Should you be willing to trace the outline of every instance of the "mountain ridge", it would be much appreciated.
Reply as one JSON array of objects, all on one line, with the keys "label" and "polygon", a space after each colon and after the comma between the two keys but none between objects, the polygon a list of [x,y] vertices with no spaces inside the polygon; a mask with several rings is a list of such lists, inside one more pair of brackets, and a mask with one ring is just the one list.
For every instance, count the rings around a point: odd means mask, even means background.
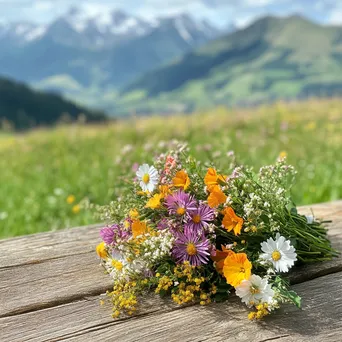
[{"label": "mountain ridge", "polygon": [[64,99],[59,95],[51,93],[46,93],[35,91],[26,85],[6,78],[0,77],[0,123],[5,121],[8,122],[17,129],[24,129],[44,125],[56,124],[59,120],[66,119],[70,121],[78,120],[81,115],[85,121],[103,121],[107,118],[103,112],[90,110]]},{"label": "mountain ridge", "polygon": [[[342,26],[321,26],[301,16],[295,15],[282,18],[273,16],[260,18],[247,27],[214,40],[188,53],[174,62],[147,73],[121,90],[120,94],[122,109],[126,106],[132,110],[152,111],[161,110],[165,107],[189,111],[221,104],[232,105],[241,103],[270,101],[274,99],[297,98],[308,96],[329,96],[342,94]],[[124,100],[135,97],[135,101]]]},{"label": "mountain ridge", "polygon": [[24,45],[36,40],[47,37],[61,44],[94,49],[99,49],[111,47],[122,41],[146,35],[167,22],[173,22],[176,27],[177,21],[194,25],[198,31],[200,27],[208,32],[212,35],[219,34],[221,31],[206,20],[197,20],[185,13],[181,13],[177,15],[164,17],[157,17],[147,20],[119,9],[115,9],[109,12],[102,12],[90,14],[85,11],[80,7],[72,6],[68,11],[45,24],[40,24],[28,21],[10,22],[6,24],[0,22],[0,40],[1,42],[11,39],[14,45]]},{"label": "mountain ridge", "polygon": [[[172,60],[220,35],[221,31],[204,21],[198,21],[185,14],[180,14],[172,17],[158,18],[148,21],[118,10],[98,16],[87,16],[76,8],[72,8],[69,12],[57,18],[47,25],[41,26],[31,23],[14,23],[0,26],[0,42],[2,46],[0,53],[0,74],[7,76],[45,90],[55,90],[67,95],[81,94],[96,89],[100,93],[106,91],[113,91],[133,81],[140,75]],[[69,88],[76,84],[80,86],[78,91]],[[57,79],[61,79],[62,75],[65,82],[53,83]],[[95,102],[98,97],[92,95]],[[88,92],[85,97],[89,99]]]}]

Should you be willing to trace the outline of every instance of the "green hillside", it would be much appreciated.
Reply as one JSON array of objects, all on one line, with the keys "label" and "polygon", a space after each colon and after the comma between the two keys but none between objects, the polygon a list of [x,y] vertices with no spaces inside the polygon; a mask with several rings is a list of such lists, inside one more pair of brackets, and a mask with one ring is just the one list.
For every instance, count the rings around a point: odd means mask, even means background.
[{"label": "green hillside", "polygon": [[75,120],[82,114],[83,118],[87,121],[100,121],[105,119],[104,113],[94,112],[84,108],[64,99],[58,95],[35,91],[23,84],[14,82],[8,79],[0,78],[0,120],[3,124],[4,120],[17,129],[22,129],[37,126],[53,124],[62,119]]},{"label": "green hillside", "polygon": [[90,224],[100,221],[87,206],[87,200],[95,204],[105,204],[121,196],[128,184],[127,179],[133,178],[137,164],[153,162],[153,157],[175,147],[174,139],[187,142],[193,155],[204,163],[214,162],[223,170],[228,169],[231,159],[226,157],[229,151],[235,151],[238,163],[245,163],[254,167],[256,171],[263,165],[273,164],[279,155],[287,155],[288,163],[295,166],[298,172],[296,185],[293,189],[293,199],[297,205],[329,201],[342,198],[342,161],[341,156],[342,134],[342,100],[312,100],[304,102],[280,103],[254,109],[232,110],[221,108],[205,113],[201,112],[192,115],[158,116],[120,120],[102,125],[61,125],[55,128],[33,130],[23,134],[0,134],[0,166],[1,184],[0,209],[0,238]]},{"label": "green hillside", "polygon": [[258,20],[248,27],[211,42],[172,63],[147,74],[123,90],[119,102],[122,110],[137,110],[145,111],[154,110],[163,111],[203,109],[218,104],[250,104],[277,99],[302,98],[310,96],[342,95],[342,27],[321,26],[298,16],[292,16],[287,18],[267,17]]}]

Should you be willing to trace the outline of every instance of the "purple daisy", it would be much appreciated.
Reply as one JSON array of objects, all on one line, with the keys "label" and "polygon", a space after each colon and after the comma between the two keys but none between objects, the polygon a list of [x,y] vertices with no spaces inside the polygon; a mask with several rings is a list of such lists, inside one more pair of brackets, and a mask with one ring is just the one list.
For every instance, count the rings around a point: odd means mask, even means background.
[{"label": "purple daisy", "polygon": [[192,210],[187,213],[186,221],[185,226],[185,230],[198,232],[197,233],[197,234],[203,231],[215,217],[215,213],[213,209],[208,206],[204,204],[200,204],[195,210]]},{"label": "purple daisy", "polygon": [[182,263],[185,261],[189,261],[190,264],[194,266],[199,266],[202,264],[207,264],[211,246],[209,241],[203,234],[199,235],[194,231],[187,231],[183,233],[179,232],[175,235],[176,239],[172,253],[174,257],[178,263]]},{"label": "purple daisy", "polygon": [[167,230],[173,234],[181,230],[183,230],[182,224],[176,220],[168,218],[162,218],[157,224],[157,228],[160,230]]},{"label": "purple daisy", "polygon": [[124,240],[128,238],[130,234],[127,230],[125,230],[123,226],[118,224],[115,224],[109,227],[105,227],[100,230],[100,235],[103,241],[108,245],[112,245],[112,246],[116,245],[116,241],[119,240]]},{"label": "purple daisy", "polygon": [[170,215],[175,215],[179,217],[185,217],[185,216],[189,211],[196,210],[197,204],[195,199],[190,195],[181,190],[180,190],[175,193],[171,195],[168,195],[166,199],[166,205],[168,209]]}]

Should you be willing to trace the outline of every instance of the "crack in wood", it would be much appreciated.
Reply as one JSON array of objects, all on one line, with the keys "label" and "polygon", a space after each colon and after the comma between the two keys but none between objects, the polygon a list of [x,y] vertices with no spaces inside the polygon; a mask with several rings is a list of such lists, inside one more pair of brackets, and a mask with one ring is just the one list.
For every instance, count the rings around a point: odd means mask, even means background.
[{"label": "crack in wood", "polygon": [[57,338],[42,341],[42,342],[59,341],[63,341],[72,338],[77,337],[88,334],[88,333],[102,330],[102,329],[123,324],[127,321],[138,320],[142,318],[147,318],[166,313],[184,309],[185,308],[195,306],[200,303],[191,303],[181,306],[175,306],[171,308],[167,309],[159,307],[155,307],[154,310],[138,313],[133,316],[129,316],[113,320],[113,321],[103,323],[94,325],[90,327],[73,332],[68,334],[62,335]]},{"label": "crack in wood", "polygon": [[5,313],[7,314],[0,315],[0,318],[4,318],[14,316],[30,313],[34,312],[67,304],[71,304],[81,300],[85,300],[87,296],[97,296],[102,294],[111,288],[104,288],[82,293],[83,294],[77,294],[66,298],[53,300],[46,303],[42,303],[30,305]]},{"label": "crack in wood", "polygon": [[290,335],[288,334],[284,334],[286,335],[281,335],[270,338],[264,339],[257,342],[264,342],[276,340],[284,337],[290,337]]},{"label": "crack in wood", "polygon": [[[299,341],[309,340],[313,342],[332,341],[340,341],[335,337],[339,336],[342,305],[340,305],[340,286],[342,279],[342,272],[330,276],[324,281],[313,280],[299,286],[297,290],[304,296],[304,313],[291,306],[287,306],[285,310],[281,310],[264,322],[258,325],[248,321],[246,316],[247,312],[236,296],[228,303],[214,304],[205,308],[200,306],[186,308],[177,306],[173,309],[164,305],[164,301],[160,300],[153,301],[152,310],[146,311],[134,317],[128,317],[115,321],[111,320],[108,308],[101,312],[97,311],[99,307],[96,298],[87,299],[72,305],[63,305],[58,309],[49,310],[35,314],[13,319],[0,320],[5,331],[1,341],[14,341],[13,337],[24,336],[28,340],[37,342],[46,341],[83,341],[112,340],[132,342],[137,341],[165,341],[165,335],[170,342],[187,341],[211,341],[215,342],[236,340],[265,342],[274,340]],[[37,330],[33,327],[32,322],[39,322],[46,319],[51,323],[44,322]],[[26,331],[25,335],[21,335],[11,328],[18,321],[18,327],[22,332]],[[330,291],[324,291],[327,283],[331,284]],[[337,300],[333,306],[331,299]]]},{"label": "crack in wood", "polygon": [[66,254],[62,256],[58,256],[40,260],[38,259],[34,260],[30,260],[26,262],[18,264],[9,265],[7,266],[0,266],[0,271],[3,270],[14,269],[12,268],[22,267],[30,265],[41,264],[52,261],[53,260],[61,259],[72,256],[76,256],[83,255],[87,254],[94,253],[94,251],[86,251],[88,252],[83,252],[68,254]]},{"label": "crack in wood", "polygon": [[[0,256],[2,283],[0,290],[0,300],[2,304],[0,317],[2,326],[11,335],[9,324],[16,324],[28,333],[27,337],[36,336],[35,326],[32,322],[42,323],[45,328],[45,335],[41,333],[39,341],[60,341],[68,339],[97,340],[98,332],[110,334],[111,330],[118,331],[126,341],[125,326],[129,326],[133,331],[138,324],[145,334],[141,340],[148,341],[147,327],[143,325],[145,321],[155,325],[156,334],[161,328],[156,325],[158,321],[162,322],[160,314],[173,326],[178,324],[176,318],[194,315],[194,324],[191,320],[187,321],[200,327],[201,312],[206,316],[207,322],[215,321],[218,326],[225,324],[234,318],[233,327],[244,326],[246,322],[245,311],[234,305],[239,301],[233,295],[228,304],[230,309],[225,311],[227,316],[220,322],[220,313],[226,306],[216,304],[203,311],[200,306],[192,304],[195,308],[187,310],[182,306],[170,305],[171,300],[141,298],[149,305],[141,305],[144,311],[134,317],[126,317],[119,320],[111,320],[109,307],[99,313],[99,296],[112,288],[110,277],[100,272],[96,265],[96,255],[93,248],[99,240],[97,225],[63,232],[48,233],[0,242]],[[307,283],[299,286],[306,301],[306,314],[310,316],[311,312],[315,310],[317,297],[322,296],[320,305],[329,311],[326,305],[339,296],[340,292],[336,288],[341,280],[342,260],[341,257],[328,262],[305,265],[295,269],[289,276],[292,285]],[[342,228],[342,201],[334,203],[311,207],[322,217],[331,217],[334,221],[328,228],[333,244],[341,250]],[[300,326],[288,335],[286,331],[277,330],[269,334],[253,336],[256,341],[262,342],[285,339],[301,332]],[[223,341],[220,335],[215,336],[202,326],[203,335],[198,335],[196,341],[209,341],[211,336],[217,341]],[[321,317],[336,325],[336,318],[341,310],[337,301],[333,307],[335,314],[328,317],[316,310]],[[330,285],[335,288],[334,296],[323,290],[325,281],[337,280]],[[302,315],[287,308],[295,318],[290,322],[302,319]],[[62,330],[54,326],[55,320],[66,323]],[[311,301],[315,287],[320,286],[320,292],[316,290],[315,300]],[[280,314],[281,319],[277,320],[277,313],[274,320],[277,324],[287,316]],[[51,317],[49,322],[42,322],[42,317]],[[78,322],[75,326],[67,327],[70,322]],[[161,335],[154,335],[159,341],[163,341]],[[314,329],[316,325],[307,320],[308,324]],[[12,265],[13,260],[22,262],[17,265]],[[44,249],[47,242],[53,247]],[[79,314],[83,314],[78,320],[73,317]],[[329,278],[316,281],[314,279],[329,277]],[[12,247],[13,253],[7,254]],[[72,254],[64,253],[72,250]],[[139,337],[140,331],[136,332]],[[67,316],[63,317],[64,312]]]}]

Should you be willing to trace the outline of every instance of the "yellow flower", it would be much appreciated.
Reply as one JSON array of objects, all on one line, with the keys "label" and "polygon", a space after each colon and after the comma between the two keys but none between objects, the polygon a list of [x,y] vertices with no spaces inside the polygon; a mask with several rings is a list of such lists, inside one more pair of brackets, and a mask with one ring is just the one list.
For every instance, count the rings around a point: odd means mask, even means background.
[{"label": "yellow flower", "polygon": [[138,217],[139,215],[139,214],[138,210],[134,208],[135,209],[131,209],[129,213],[130,218],[131,218],[133,219]]},{"label": "yellow flower", "polygon": [[74,205],[72,208],[72,212],[75,214],[78,214],[79,213],[81,208],[79,204],[76,204],[78,205]]},{"label": "yellow flower", "polygon": [[306,125],[305,125],[304,129],[307,131],[312,131],[316,129],[317,125],[315,121],[312,121],[310,122]]},{"label": "yellow flower", "polygon": [[212,208],[214,208],[221,204],[225,203],[227,198],[227,196],[226,196],[218,185],[216,185],[212,190],[209,196],[208,197],[208,205]]},{"label": "yellow flower", "polygon": [[70,204],[74,203],[76,199],[74,195],[69,195],[66,200],[68,204]]},{"label": "yellow flower", "polygon": [[150,193],[147,191],[143,191],[139,190],[141,191],[137,191],[137,194],[142,196],[146,196]]},{"label": "yellow flower", "polygon": [[251,275],[252,264],[248,259],[246,253],[236,253],[231,251],[224,261],[223,272],[228,284],[229,284],[235,287],[239,285],[243,280],[248,280]]},{"label": "yellow flower", "polygon": [[206,185],[209,192],[216,188],[214,187],[217,185],[226,183],[225,176],[221,175],[218,175],[215,169],[213,168],[209,168],[206,175],[204,179],[205,185]]},{"label": "yellow flower", "polygon": [[163,197],[163,195],[161,194],[156,194],[148,200],[146,206],[147,208],[156,209],[161,207],[161,201]]},{"label": "yellow flower", "polygon": [[222,223],[226,230],[230,231],[233,230],[235,235],[237,235],[241,233],[242,226],[244,222],[242,218],[236,215],[233,209],[234,208],[229,207],[225,208],[223,212],[224,216],[222,222]]},{"label": "yellow flower", "polygon": [[112,259],[114,260],[112,260],[112,265],[116,270],[121,271],[123,267],[122,261],[121,263],[119,260]]},{"label": "yellow flower", "polygon": [[283,159],[287,157],[287,152],[285,151],[281,151],[278,157],[278,159]]},{"label": "yellow flower", "polygon": [[179,171],[178,171],[172,181],[174,186],[177,187],[183,188],[185,190],[189,187],[190,183],[190,179],[185,170],[181,170]]},{"label": "yellow flower", "polygon": [[143,235],[148,232],[148,228],[146,224],[146,222],[143,222],[139,220],[134,220],[132,224],[132,234],[134,238],[135,238],[140,235]]},{"label": "yellow flower", "polygon": [[106,249],[105,244],[106,243],[102,242],[101,243],[97,245],[96,249],[96,253],[99,254],[97,255],[103,259],[107,257],[107,253]]}]

